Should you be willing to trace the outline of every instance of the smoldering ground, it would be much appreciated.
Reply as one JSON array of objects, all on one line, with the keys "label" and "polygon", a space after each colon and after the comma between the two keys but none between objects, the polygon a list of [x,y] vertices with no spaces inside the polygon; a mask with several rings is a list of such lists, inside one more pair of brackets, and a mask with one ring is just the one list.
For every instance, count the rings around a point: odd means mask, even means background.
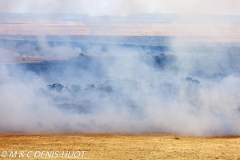
[{"label": "smoldering ground", "polygon": [[53,45],[47,42],[43,46],[42,42],[30,43],[26,41],[24,51],[12,42],[7,45],[2,46],[2,52],[13,51],[22,56],[27,53],[44,57],[53,55],[61,57],[64,53],[67,60],[46,61],[39,63],[13,64],[0,64],[0,128],[0,132],[41,133],[58,133],[67,132],[90,133],[168,133],[204,136],[219,135],[240,135],[240,128],[238,124],[240,117],[240,96],[239,92],[240,86],[239,67],[238,62],[239,58],[239,47],[229,44],[176,45],[174,40],[171,46],[163,47],[90,44],[74,45],[70,43]]}]

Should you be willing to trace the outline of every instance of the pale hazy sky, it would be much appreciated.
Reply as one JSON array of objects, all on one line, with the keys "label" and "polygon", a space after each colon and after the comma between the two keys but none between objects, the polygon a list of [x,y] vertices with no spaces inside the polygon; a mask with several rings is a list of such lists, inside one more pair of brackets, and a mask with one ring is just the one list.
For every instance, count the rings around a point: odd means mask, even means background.
[{"label": "pale hazy sky", "polygon": [[134,13],[144,12],[153,13],[169,13],[192,14],[206,14],[229,15],[240,15],[240,0],[0,0],[0,12],[28,13],[76,13],[94,15],[126,15]]}]

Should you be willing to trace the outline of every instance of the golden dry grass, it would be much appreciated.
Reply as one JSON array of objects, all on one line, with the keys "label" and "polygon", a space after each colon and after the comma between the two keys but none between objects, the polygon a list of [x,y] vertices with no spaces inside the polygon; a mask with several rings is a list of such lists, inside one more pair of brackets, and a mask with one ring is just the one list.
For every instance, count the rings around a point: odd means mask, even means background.
[{"label": "golden dry grass", "polygon": [[[7,151],[25,151],[25,153],[29,151],[62,151],[87,151],[84,156],[76,159],[122,159],[127,160],[144,159],[148,160],[155,159],[187,159],[191,160],[196,159],[219,159],[240,160],[240,137],[219,137],[211,138],[191,137],[167,135],[95,135],[90,135],[4,135],[0,136],[0,152]],[[60,157],[48,158],[43,159],[73,159],[73,158]],[[8,160],[9,158],[1,158]],[[34,159],[33,156],[29,159]]]}]

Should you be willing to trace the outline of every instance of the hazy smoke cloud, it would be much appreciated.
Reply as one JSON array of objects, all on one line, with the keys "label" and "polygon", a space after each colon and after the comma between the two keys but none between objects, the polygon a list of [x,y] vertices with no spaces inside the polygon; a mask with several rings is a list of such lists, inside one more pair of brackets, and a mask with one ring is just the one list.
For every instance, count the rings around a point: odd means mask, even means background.
[{"label": "hazy smoke cloud", "polygon": [[[53,133],[67,132],[102,133],[168,133],[206,136],[213,135],[240,135],[240,108],[239,45],[228,43],[217,44],[210,41],[205,43],[193,43],[190,38],[184,37],[186,41],[181,38],[172,38],[169,46],[165,47],[95,44],[86,43],[82,44],[67,42],[49,42],[44,35],[35,41],[0,41],[0,59],[7,62],[18,59],[19,62],[24,62],[24,58],[51,58],[58,59],[58,61],[45,61],[40,63],[18,64],[0,64],[0,132]],[[187,7],[187,13],[234,14],[240,14],[238,9],[229,10],[233,7],[226,1],[219,1],[215,3],[204,1],[193,1],[183,4],[177,1],[125,1],[96,1],[31,1],[25,0],[20,2],[11,1],[0,1],[0,11],[15,12],[35,12],[40,13],[71,12],[95,15],[113,14],[122,15],[140,12],[172,12],[183,13]],[[212,24],[212,28],[208,30],[208,38],[220,38],[222,33],[214,30],[214,26],[220,24]],[[194,24],[204,25],[204,21],[198,20],[193,15]],[[234,4],[240,4],[236,1],[230,1]],[[215,31],[212,37],[210,31]],[[187,29],[191,34],[191,29]]]},{"label": "hazy smoke cloud", "polygon": [[0,2],[0,12],[29,13],[77,13],[93,15],[97,16],[102,15],[126,15],[130,14],[143,12],[152,13],[166,13],[189,14],[200,14],[235,15],[240,15],[239,7],[240,3],[238,0],[233,0],[229,1],[225,0],[214,0],[210,1],[204,0],[193,0],[191,1],[185,0],[180,1],[176,0],[147,0],[149,1],[141,0],[130,0],[132,1],[124,0],[100,0],[96,1],[92,0],[84,1],[86,0],[40,0],[33,1],[29,0],[20,0],[22,1],[10,0],[6,1],[2,0]]},{"label": "hazy smoke cloud", "polygon": [[[7,132],[70,132],[105,133],[136,133],[161,132],[194,135],[240,135],[239,119],[240,111],[239,77],[238,69],[239,50],[231,45],[215,45],[209,43],[201,46],[197,46],[181,43],[176,39],[172,41],[172,46],[166,50],[149,48],[108,45],[88,45],[76,47],[79,52],[83,46],[85,53],[94,57],[80,57],[59,63],[55,62],[45,63],[39,73],[39,66],[15,65],[0,65],[0,91],[1,95],[0,108],[0,132]],[[45,54],[52,53],[61,59],[64,50],[67,56],[69,50],[75,50],[73,46],[60,44],[51,49],[51,45],[44,46],[39,42],[41,49]]]}]

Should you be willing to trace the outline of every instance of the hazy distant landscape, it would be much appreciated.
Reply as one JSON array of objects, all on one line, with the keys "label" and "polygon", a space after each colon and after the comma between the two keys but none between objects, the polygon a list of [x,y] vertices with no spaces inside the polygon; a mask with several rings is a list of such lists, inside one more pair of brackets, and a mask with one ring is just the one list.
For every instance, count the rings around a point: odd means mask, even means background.
[{"label": "hazy distant landscape", "polygon": [[175,36],[189,38],[193,41],[202,42],[202,41],[239,42],[239,36],[240,16],[202,15],[190,15],[168,14],[152,14],[144,13],[134,14],[127,16],[90,16],[79,14],[18,14],[0,13],[0,17],[1,21],[0,26],[0,35],[30,35],[34,36],[38,35],[45,36],[55,35],[60,36],[60,35],[69,36],[69,35],[76,36],[81,36],[85,35],[90,36]]}]

